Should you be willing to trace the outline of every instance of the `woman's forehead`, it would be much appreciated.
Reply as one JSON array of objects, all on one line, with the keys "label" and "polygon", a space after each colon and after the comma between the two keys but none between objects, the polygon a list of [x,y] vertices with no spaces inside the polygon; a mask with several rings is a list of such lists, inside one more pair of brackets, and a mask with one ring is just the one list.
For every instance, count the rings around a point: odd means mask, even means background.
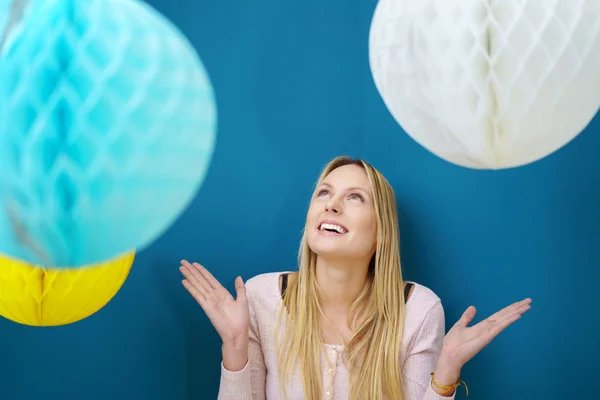
[{"label": "woman's forehead", "polygon": [[331,187],[339,190],[352,189],[360,189],[367,192],[370,192],[370,185],[368,177],[363,168],[355,165],[345,165],[334,170],[325,177],[321,183],[321,185]]}]

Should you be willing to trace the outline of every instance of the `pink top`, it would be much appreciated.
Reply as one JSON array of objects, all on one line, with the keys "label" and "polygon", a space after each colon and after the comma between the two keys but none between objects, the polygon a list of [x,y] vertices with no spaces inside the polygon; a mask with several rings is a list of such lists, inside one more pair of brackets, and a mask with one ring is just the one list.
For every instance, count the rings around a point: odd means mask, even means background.
[{"label": "pink top", "polygon": [[[235,372],[227,371],[221,363],[221,378],[218,400],[275,400],[281,398],[274,340],[274,325],[282,302],[279,286],[279,277],[283,272],[261,274],[250,279],[246,283],[247,296],[249,301],[250,321],[249,361],[241,371]],[[415,286],[406,304],[405,315],[405,330],[402,347],[401,363],[405,385],[407,400],[446,400],[455,398],[438,395],[431,387],[431,373],[435,368],[445,334],[445,323],[443,307],[439,298],[433,291],[424,286],[412,282]],[[322,399],[345,400],[349,398],[349,376],[340,356],[342,345],[327,345],[322,355],[324,391]],[[287,399],[292,400],[304,399],[301,375],[297,374],[287,386]]]}]

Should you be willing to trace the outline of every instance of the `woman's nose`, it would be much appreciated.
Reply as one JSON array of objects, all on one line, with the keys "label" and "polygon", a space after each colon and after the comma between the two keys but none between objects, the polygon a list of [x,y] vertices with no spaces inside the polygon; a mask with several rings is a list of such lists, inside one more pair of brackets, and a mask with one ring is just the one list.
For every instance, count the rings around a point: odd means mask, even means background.
[{"label": "woman's nose", "polygon": [[336,213],[337,214],[341,212],[341,208],[337,202],[336,203],[335,199],[331,199],[326,205],[325,210],[328,212]]}]

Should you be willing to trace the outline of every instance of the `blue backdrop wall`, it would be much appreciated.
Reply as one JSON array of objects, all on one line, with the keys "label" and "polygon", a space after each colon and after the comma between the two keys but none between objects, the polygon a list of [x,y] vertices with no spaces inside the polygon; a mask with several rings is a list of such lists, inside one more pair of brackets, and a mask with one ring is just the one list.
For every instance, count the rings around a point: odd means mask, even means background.
[{"label": "blue backdrop wall", "polygon": [[600,301],[598,249],[600,245],[600,165],[596,159],[600,145],[600,117],[596,119],[576,140],[551,156],[523,168],[501,171],[476,171],[454,166],[430,154],[406,135],[388,113],[373,84],[368,64],[367,47],[369,25],[376,1],[339,0],[286,2],[266,0],[256,3],[242,1],[156,0],[148,1],[181,28],[198,50],[213,81],[218,104],[219,124],[217,149],[205,183],[189,210],[153,246],[140,253],[123,288],[107,306],[89,318],[75,324],[52,328],[31,328],[0,319],[0,400],[69,399],[215,399],[219,385],[220,340],[197,304],[180,285],[179,260],[185,258],[202,262],[230,289],[238,273],[246,279],[259,273],[294,268],[296,252],[311,188],[322,165],[339,153],[363,157],[378,166],[394,186],[400,207],[405,277],[431,287],[443,299],[449,327],[471,303],[479,308],[477,320],[514,301],[529,296],[534,299],[532,311],[506,331],[464,368],[463,377],[470,387],[470,398],[492,400],[592,398],[597,389],[591,385],[600,369],[600,345],[597,337],[600,321],[597,306]]}]

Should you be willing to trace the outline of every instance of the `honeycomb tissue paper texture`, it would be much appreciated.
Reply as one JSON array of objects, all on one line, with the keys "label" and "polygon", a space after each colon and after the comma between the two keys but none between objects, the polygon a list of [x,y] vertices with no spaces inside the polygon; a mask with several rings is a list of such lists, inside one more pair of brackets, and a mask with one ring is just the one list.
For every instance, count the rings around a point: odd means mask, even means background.
[{"label": "honeycomb tissue paper texture", "polygon": [[491,169],[521,166],[543,158],[568,143],[588,125],[600,106],[600,1],[578,0],[506,0],[500,1],[432,0],[379,0],[371,24],[369,48],[370,66],[376,86],[391,114],[410,136],[428,150],[446,160],[465,167]]},{"label": "honeycomb tissue paper texture", "polygon": [[209,167],[216,141],[216,108],[210,80],[196,51],[178,30],[149,6],[138,0],[43,0],[21,1],[22,16],[16,20],[14,3],[0,0],[0,28],[5,34],[4,46],[0,51],[0,253],[37,265],[59,268],[101,263],[134,249],[141,250],[166,231],[198,193]]}]

